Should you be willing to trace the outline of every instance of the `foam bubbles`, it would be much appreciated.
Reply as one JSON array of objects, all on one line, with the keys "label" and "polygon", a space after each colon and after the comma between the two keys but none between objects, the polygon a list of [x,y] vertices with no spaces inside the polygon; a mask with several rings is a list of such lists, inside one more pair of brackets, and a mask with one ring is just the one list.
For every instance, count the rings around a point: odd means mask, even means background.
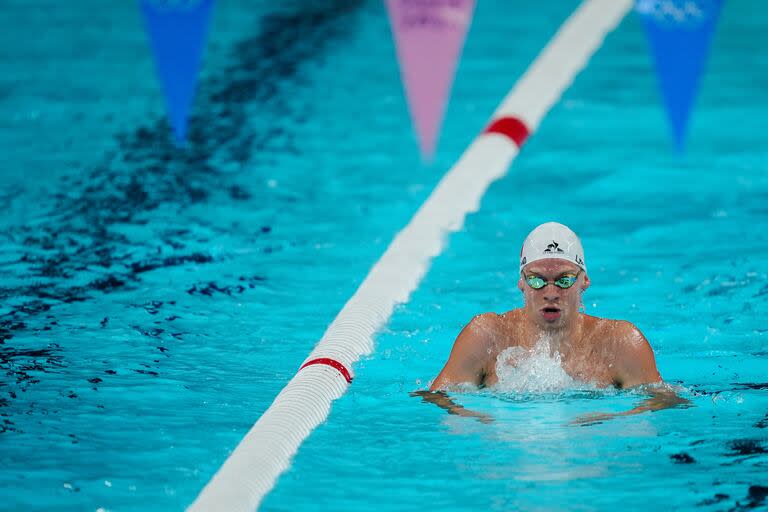
[{"label": "foam bubbles", "polygon": [[590,388],[595,387],[576,380],[569,376],[562,367],[561,355],[556,351],[552,354],[548,338],[542,338],[533,348],[529,349],[517,346],[507,348],[499,354],[496,363],[496,372],[498,379],[496,386],[496,391],[521,393],[560,392],[567,390]]}]

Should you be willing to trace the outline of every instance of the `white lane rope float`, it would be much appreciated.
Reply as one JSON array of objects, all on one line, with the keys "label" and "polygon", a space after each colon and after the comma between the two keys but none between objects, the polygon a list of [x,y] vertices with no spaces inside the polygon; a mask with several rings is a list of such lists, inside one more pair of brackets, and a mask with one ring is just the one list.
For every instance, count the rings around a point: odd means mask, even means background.
[{"label": "white lane rope float", "polygon": [[606,35],[616,27],[632,7],[632,0],[585,0],[570,16],[495,111],[488,126],[471,144],[404,228],[400,231],[355,293],[344,306],[298,371],[254,425],[188,509],[192,512],[211,511],[251,511],[257,509],[263,498],[273,487],[279,475],[289,467],[290,461],[302,442],[329,414],[332,401],[342,396],[352,382],[352,366],[360,357],[373,353],[375,335],[388,321],[396,305],[407,301],[426,273],[433,258],[442,253],[448,233],[461,229],[467,213],[476,211],[489,185],[504,175],[527,137],[537,129],[542,119],[601,45]]}]

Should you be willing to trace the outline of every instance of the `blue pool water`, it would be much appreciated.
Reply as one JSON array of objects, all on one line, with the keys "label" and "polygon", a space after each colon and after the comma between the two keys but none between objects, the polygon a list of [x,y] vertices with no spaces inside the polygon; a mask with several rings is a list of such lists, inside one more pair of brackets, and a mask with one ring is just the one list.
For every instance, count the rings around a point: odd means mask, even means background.
[{"label": "blue pool water", "polygon": [[[136,7],[83,0],[75,8],[41,0],[35,9],[13,0],[0,22],[5,72],[0,80],[1,146],[6,154],[1,190],[0,321],[0,509],[179,510],[188,505],[291,376],[384,249],[487,120],[494,107],[576,5],[570,1],[543,2],[525,10],[501,0],[480,1],[455,83],[436,162],[427,168],[418,162],[383,5],[378,2],[220,2],[215,15],[186,153],[166,144],[161,102]],[[356,382],[304,445],[263,504],[263,510],[369,509],[394,510],[608,510],[612,509],[737,510],[765,507],[768,460],[767,334],[768,292],[768,184],[765,121],[768,110],[768,61],[764,31],[768,15],[757,0],[726,2],[682,158],[673,153],[640,23],[631,15],[610,37],[525,147],[505,178],[492,185],[480,208],[453,237],[409,302],[399,307],[378,341],[375,354],[355,365]],[[523,237],[534,225],[551,219],[573,226],[584,242],[592,286],[585,296],[586,313],[635,322],[654,346],[660,371],[693,405],[582,426],[570,424],[583,413],[627,411],[645,397],[640,393],[569,389],[544,394],[520,388],[455,396],[460,404],[493,417],[491,424],[452,415],[408,393],[425,388],[443,365],[457,332],[476,312],[508,310],[523,304],[516,286],[516,259]],[[19,45],[21,35],[44,32],[46,36]]]}]

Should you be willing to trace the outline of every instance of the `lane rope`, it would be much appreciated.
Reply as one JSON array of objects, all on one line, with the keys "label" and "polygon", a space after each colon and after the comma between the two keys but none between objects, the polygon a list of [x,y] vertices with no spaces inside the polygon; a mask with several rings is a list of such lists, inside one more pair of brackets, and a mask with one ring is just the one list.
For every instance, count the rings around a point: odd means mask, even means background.
[{"label": "lane rope", "polygon": [[494,121],[485,129],[483,133],[497,133],[509,137],[520,149],[530,134],[530,131],[523,121],[514,117],[502,117]]},{"label": "lane rope", "polygon": [[528,136],[535,132],[543,118],[601,45],[606,35],[616,27],[632,7],[632,0],[585,0],[570,16],[500,104],[484,132],[478,136],[439,183],[408,224],[397,235],[355,293],[344,306],[296,374],[245,436],[188,509],[193,512],[222,510],[249,512],[255,510],[274,485],[279,475],[286,470],[303,440],[328,416],[332,401],[343,395],[353,379],[349,370],[359,357],[373,353],[375,334],[388,322],[396,304],[406,303],[427,271],[432,260],[442,252],[448,235],[462,227],[467,214],[476,211],[489,185],[504,175]]},{"label": "lane rope", "polygon": [[343,364],[338,361],[334,359],[328,358],[317,358],[306,362],[299,368],[299,372],[306,367],[315,364],[322,364],[327,365],[334,368],[340,372],[340,374],[346,379],[347,383],[351,384],[353,379],[350,372]]}]

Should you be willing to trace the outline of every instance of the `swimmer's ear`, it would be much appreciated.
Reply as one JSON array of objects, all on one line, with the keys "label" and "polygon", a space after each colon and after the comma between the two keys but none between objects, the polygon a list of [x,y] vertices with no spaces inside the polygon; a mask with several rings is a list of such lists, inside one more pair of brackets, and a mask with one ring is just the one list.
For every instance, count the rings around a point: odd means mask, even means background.
[{"label": "swimmer's ear", "polygon": [[588,275],[585,274],[584,279],[584,284],[582,287],[582,291],[586,290],[590,285],[590,281]]}]

